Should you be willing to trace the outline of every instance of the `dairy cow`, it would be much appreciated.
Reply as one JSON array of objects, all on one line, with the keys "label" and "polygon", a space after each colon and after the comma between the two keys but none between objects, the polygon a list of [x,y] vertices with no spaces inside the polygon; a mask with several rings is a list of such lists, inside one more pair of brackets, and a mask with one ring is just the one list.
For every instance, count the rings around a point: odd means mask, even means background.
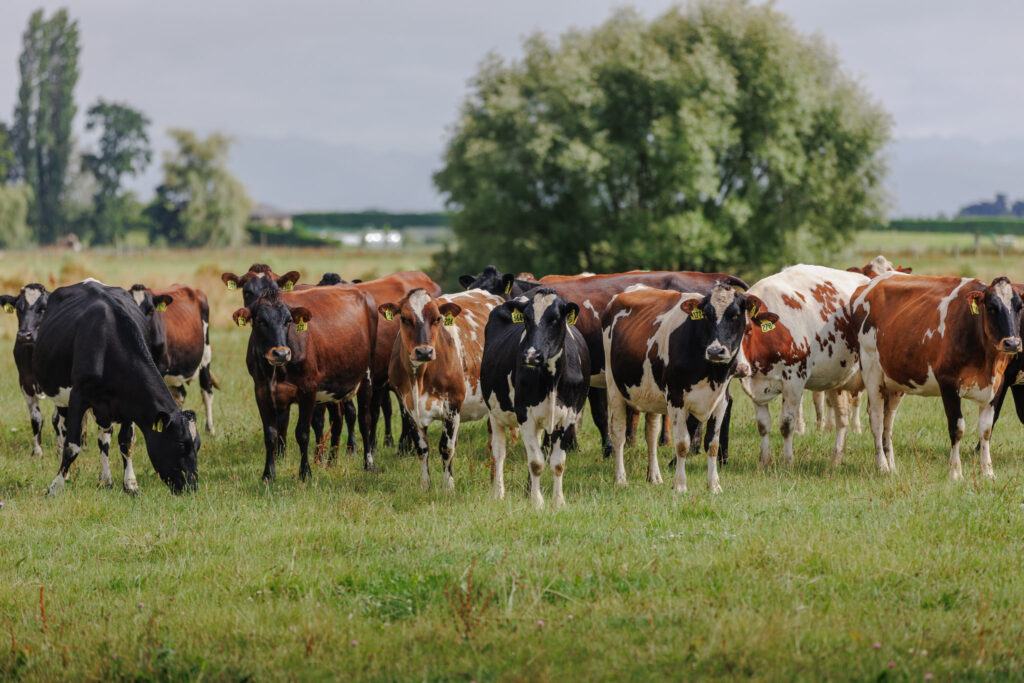
[{"label": "dairy cow", "polygon": [[567,301],[549,288],[533,289],[529,297],[518,297],[492,309],[487,323],[480,381],[489,416],[495,497],[501,499],[505,493],[503,471],[506,449],[506,430],[519,428],[525,446],[531,479],[530,499],[536,507],[544,505],[539,483],[545,460],[542,448],[545,435],[550,439],[550,465],[554,477],[552,503],[556,508],[565,504],[562,484],[568,441],[586,402],[590,375],[589,353],[582,335],[575,327],[580,307]]},{"label": "dairy cow", "polygon": [[23,286],[17,295],[0,295],[0,303],[6,313],[17,313],[18,326],[13,352],[18,375],[19,386],[28,407],[33,437],[33,457],[42,455],[41,436],[43,417],[39,402],[40,398],[32,367],[32,358],[36,343],[38,327],[46,310],[49,294],[43,285],[36,283]]},{"label": "dairy cow", "polygon": [[736,292],[725,282],[712,287],[709,293],[683,293],[636,286],[614,297],[602,315],[603,341],[609,405],[609,426],[615,458],[615,483],[626,484],[626,475],[623,460],[626,406],[649,414],[647,434],[649,456],[648,481],[658,484],[662,482],[657,456],[657,426],[660,416],[651,418],[650,414],[668,414],[671,419],[676,452],[675,492],[686,492],[685,458],[692,443],[686,420],[692,416],[702,425],[714,420],[707,428],[711,437],[708,447],[708,486],[714,494],[721,491],[717,468],[719,429],[725,416],[727,386],[737,368],[741,344],[749,321],[769,332],[777,316],[767,310],[757,297]]},{"label": "dairy cow", "polygon": [[890,273],[876,277],[855,292],[852,303],[852,323],[860,345],[860,364],[867,396],[870,421],[875,443],[877,468],[884,473],[896,470],[891,434],[896,412],[905,393],[941,397],[945,410],[951,444],[949,468],[951,479],[958,480],[963,476],[959,450],[964,428],[960,399],[967,398],[979,403],[980,467],[983,477],[994,478],[990,452],[990,439],[994,416],[994,405],[1003,384],[1005,371],[1013,355],[1021,352],[1021,298],[1005,277],[996,278],[988,285],[972,278],[928,277]]},{"label": "dairy cow", "polygon": [[[36,382],[42,393],[53,399],[58,409],[58,432],[65,434],[58,473],[46,493],[54,496],[62,490],[70,467],[81,450],[82,424],[86,411],[91,410],[100,429],[108,433],[114,422],[122,423],[124,435],[133,423],[138,425],[144,437],[148,454],[158,475],[177,493],[197,486],[197,454],[200,444],[193,412],[179,410],[157,368],[144,336],[148,324],[127,290],[88,280],[78,284],[59,288],[50,294],[46,313],[39,327],[32,362]],[[124,489],[130,493],[138,490],[130,456],[125,456]],[[101,483],[109,483],[109,463],[101,449]]]},{"label": "dairy cow", "polygon": [[433,421],[442,421],[443,425],[439,446],[443,467],[443,480],[448,489],[454,489],[453,458],[461,422],[487,418],[487,409],[480,386],[481,360],[484,342],[484,328],[491,310],[503,301],[498,297],[479,290],[434,297],[423,289],[414,289],[398,301],[381,303],[377,309],[384,320],[398,325],[400,330],[393,345],[388,376],[404,412],[416,427],[416,450],[421,463],[421,485],[428,489],[430,484],[426,430]]}]

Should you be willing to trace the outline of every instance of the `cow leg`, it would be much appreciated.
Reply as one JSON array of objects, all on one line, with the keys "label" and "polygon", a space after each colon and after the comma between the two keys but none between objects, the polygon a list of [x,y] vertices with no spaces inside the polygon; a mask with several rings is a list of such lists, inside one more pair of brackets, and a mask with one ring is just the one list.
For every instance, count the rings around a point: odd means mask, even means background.
[{"label": "cow leg", "polygon": [[22,390],[23,396],[26,402],[30,415],[30,419],[33,435],[33,448],[32,457],[38,457],[42,455],[41,438],[41,434],[43,418],[39,403],[38,395],[34,393],[30,394]]},{"label": "cow leg", "polygon": [[657,413],[646,413],[645,418],[645,434],[648,451],[649,461],[647,477],[648,482],[659,485],[663,483],[658,460],[658,442],[661,430],[661,415]]},{"label": "cow leg", "polygon": [[100,459],[99,486],[103,488],[112,488],[112,477],[110,467],[109,453],[113,429],[112,425],[105,426],[97,424],[99,432],[98,437],[98,444]]},{"label": "cow leg", "polygon": [[399,401],[400,408],[399,413],[402,427],[402,431],[399,438],[397,452],[401,455],[406,455],[418,452],[417,446],[419,429],[412,419],[401,406],[401,401]]},{"label": "cow leg", "polygon": [[803,412],[802,396],[801,401],[797,406],[795,424],[794,422],[795,433],[802,435],[806,432],[806,427]]},{"label": "cow leg", "polygon": [[63,451],[67,432],[66,428],[67,416],[67,408],[57,407],[52,416],[52,423],[56,436],[56,445],[57,459],[58,465],[61,461],[63,456]]},{"label": "cow leg", "polygon": [[[592,418],[601,438],[603,458],[608,458],[614,453],[614,447],[610,438],[610,430],[608,409],[609,401],[609,391],[599,387],[590,387],[588,394]],[[624,414],[622,419],[623,427],[623,439],[625,435],[625,406],[623,405]]]},{"label": "cow leg", "polygon": [[383,446],[389,448],[395,445],[392,433],[392,404],[389,390],[385,389],[382,393],[380,400],[381,401],[380,408],[383,419],[385,432]]},{"label": "cow leg", "polygon": [[794,434],[798,431],[799,410],[802,404],[803,386],[791,383],[783,385],[782,400],[782,411],[780,417],[780,431],[783,437],[783,458],[786,465],[792,466],[795,459],[793,445]]},{"label": "cow leg", "polygon": [[671,442],[671,422],[666,414],[664,415],[662,421],[658,445],[661,447],[668,446]]},{"label": "cow leg", "polygon": [[[812,393],[812,400],[815,412],[816,424],[817,431],[823,431],[831,425],[832,416],[829,412],[829,407],[827,403],[827,397],[826,392],[816,391]],[[799,434],[804,434],[802,430]]]},{"label": "cow leg", "polygon": [[439,452],[442,460],[445,488],[449,491],[454,491],[455,487],[453,472],[453,461],[460,423],[459,406],[454,406],[449,408],[444,420],[439,445]]},{"label": "cow leg", "polygon": [[844,463],[845,444],[849,419],[849,408],[846,392],[831,390],[824,393],[830,409],[835,416],[836,424],[836,429],[831,466],[838,466]]},{"label": "cow leg", "polygon": [[373,419],[373,403],[374,389],[371,382],[361,382],[356,394],[360,432],[363,444],[364,456],[364,470],[370,472],[376,472],[376,466],[374,460],[376,449],[376,424]]},{"label": "cow leg", "polygon": [[64,425],[65,435],[61,460],[57,475],[51,483],[47,491],[46,496],[56,496],[62,491],[71,466],[81,451],[84,415],[87,408],[81,394],[73,387],[70,392],[69,402],[61,417],[65,419]]},{"label": "cow leg", "polygon": [[979,462],[983,478],[991,480],[995,479],[990,450],[990,443],[992,430],[994,422],[994,408],[990,402],[982,405],[979,412],[978,425],[978,431],[981,442]]},{"label": "cow leg", "polygon": [[627,414],[625,440],[625,446],[630,447],[635,444],[635,436],[639,426],[640,412],[633,409],[627,406]]},{"label": "cow leg", "polygon": [[540,477],[544,468],[545,458],[541,446],[541,433],[536,425],[528,422],[521,428],[521,436],[526,453],[530,478],[530,501],[534,508],[539,508],[543,507],[544,502],[540,487]]},{"label": "cow leg", "polygon": [[[607,392],[607,400],[602,399],[602,405],[606,410],[605,415],[607,419],[606,424],[608,443],[611,447],[615,457],[614,468],[614,480],[616,484],[623,485],[627,484],[623,455],[627,417],[625,401],[616,388],[609,388]],[[592,388],[590,396],[592,411],[594,411],[594,391]]]},{"label": "cow leg", "polygon": [[[263,425],[265,448],[265,466],[261,481],[268,483],[274,481],[276,477],[275,461],[278,451],[279,434],[278,429],[279,420],[271,405],[260,404],[260,414]],[[287,422],[287,411],[286,414],[285,425]]]},{"label": "cow leg", "polygon": [[277,452],[276,456],[278,460],[284,460],[286,455],[286,442],[287,430],[289,419],[289,406],[286,406],[276,414]]},{"label": "cow leg", "polygon": [[211,436],[215,436],[216,433],[213,420],[213,390],[216,385],[208,364],[200,367],[199,381],[205,412],[205,430]]},{"label": "cow leg", "polygon": [[771,422],[770,410],[767,403],[763,404],[755,404],[755,409],[758,431],[761,437],[761,441],[759,463],[759,467],[766,467],[771,464],[770,436]]},{"label": "cow leg", "polygon": [[569,433],[573,426],[557,428],[551,439],[552,444],[549,462],[553,475],[552,507],[557,509],[565,506],[565,501],[563,487],[563,477],[566,461],[566,444]]},{"label": "cow leg", "polygon": [[[950,478],[956,481],[962,479],[962,469],[959,448],[965,429],[965,422],[962,415],[961,401],[955,386],[940,386],[940,393],[946,414],[948,431],[951,444],[949,467]],[[979,428],[981,425],[981,419],[979,414]]]},{"label": "cow leg", "polygon": [[865,380],[868,402],[869,421],[874,441],[876,457],[876,466],[880,472],[885,473],[889,472],[888,460],[885,454],[883,437],[885,410],[885,390],[874,382],[869,381],[865,376]]},{"label": "cow leg", "polygon": [[687,423],[691,441],[691,452],[700,453],[702,444],[704,440],[704,425],[691,414],[688,418]]},{"label": "cow leg", "polygon": [[183,408],[187,394],[186,387],[183,385],[178,385],[174,386],[169,386],[168,388],[179,410]]},{"label": "cow leg", "polygon": [[893,425],[896,413],[904,395],[902,392],[889,392],[886,397],[886,402],[884,428],[884,442],[889,468],[891,472],[895,472],[895,467],[893,443],[892,439]]},{"label": "cow leg", "polygon": [[707,485],[709,490],[713,495],[722,493],[718,471],[718,464],[721,442],[722,425],[726,423],[726,419],[729,409],[729,403],[723,397],[711,418],[711,422],[706,427],[706,433],[711,436],[711,442],[706,446],[708,471],[707,476]]},{"label": "cow leg", "polygon": [[[342,409],[347,432],[346,453],[347,456],[354,455],[357,447],[355,436],[357,414],[356,407],[353,401],[349,400],[342,403]],[[332,428],[332,441],[333,439],[333,426]],[[386,400],[390,401],[389,395]]]},{"label": "cow leg", "polygon": [[678,494],[687,493],[687,484],[685,468],[685,459],[690,449],[690,434],[687,425],[688,415],[686,409],[669,405],[668,411],[669,417],[672,421],[676,455],[676,459],[673,491]]},{"label": "cow leg", "polygon": [[724,400],[725,406],[723,415],[715,430],[707,430],[705,436],[705,451],[709,451],[711,441],[717,433],[719,442],[718,457],[718,466],[726,466],[728,459],[729,431],[731,419],[731,411],[733,403],[731,396],[727,391]]},{"label": "cow leg", "polygon": [[297,420],[294,435],[299,448],[300,454],[299,477],[301,481],[307,481],[311,475],[311,470],[308,455],[309,435],[312,416],[315,406],[315,395],[311,395],[299,401]]},{"label": "cow leg", "polygon": [[341,439],[341,435],[344,424],[343,406],[341,402],[336,402],[327,405],[325,411],[329,418],[330,426],[330,450],[328,458],[328,463],[333,463],[337,458],[339,451]]},{"label": "cow leg", "polygon": [[502,500],[505,494],[504,481],[504,466],[507,444],[506,429],[492,416],[489,417],[490,447],[493,466],[493,495],[495,499]]},{"label": "cow leg", "polygon": [[326,404],[319,404],[314,407],[311,419],[311,428],[313,432],[315,445],[314,458],[314,463],[320,463],[323,459],[323,455],[326,448],[326,442],[324,428],[326,420],[327,408]]},{"label": "cow leg", "polygon": [[129,422],[121,423],[118,435],[118,443],[122,458],[124,472],[123,481],[123,489],[127,494],[136,495],[139,491],[136,476],[134,472],[132,458],[132,449],[136,439],[136,435],[133,423]]},{"label": "cow leg", "polygon": [[850,416],[850,425],[854,433],[859,434],[863,431],[860,415],[860,407],[862,399],[862,392],[858,391],[847,391]]}]

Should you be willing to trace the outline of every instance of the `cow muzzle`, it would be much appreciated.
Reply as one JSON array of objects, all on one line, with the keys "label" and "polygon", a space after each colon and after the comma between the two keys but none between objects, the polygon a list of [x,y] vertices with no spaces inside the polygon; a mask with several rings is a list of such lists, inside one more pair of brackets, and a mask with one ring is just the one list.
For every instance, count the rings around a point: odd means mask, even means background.
[{"label": "cow muzzle", "polygon": [[706,358],[709,362],[716,363],[729,363],[732,359],[732,355],[727,347],[718,342],[714,342],[706,348]]},{"label": "cow muzzle", "polygon": [[266,360],[273,366],[280,366],[290,361],[291,357],[291,350],[285,346],[278,346],[270,349],[265,356]]},{"label": "cow muzzle", "polygon": [[434,360],[435,356],[435,349],[431,346],[419,346],[414,349],[413,356],[413,360],[417,362],[428,362]]},{"label": "cow muzzle", "polygon": [[1022,342],[1020,337],[1008,337],[1001,340],[1000,345],[1000,350],[1005,353],[1014,354],[1020,352],[1022,349]]},{"label": "cow muzzle", "polygon": [[22,344],[35,344],[35,334],[32,332],[26,332],[18,331],[16,337],[16,341]]},{"label": "cow muzzle", "polygon": [[525,351],[522,356],[522,364],[529,367],[538,367],[542,365],[544,361],[543,355],[531,347]]}]

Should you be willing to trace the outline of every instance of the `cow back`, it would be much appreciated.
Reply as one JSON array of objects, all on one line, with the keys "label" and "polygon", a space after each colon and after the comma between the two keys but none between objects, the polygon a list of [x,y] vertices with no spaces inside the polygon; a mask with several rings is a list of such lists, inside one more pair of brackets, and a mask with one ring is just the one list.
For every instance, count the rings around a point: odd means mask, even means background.
[{"label": "cow back", "polygon": [[207,341],[208,313],[208,304],[205,294],[200,290],[181,284],[175,284],[165,288],[150,288],[153,296],[170,295],[172,300],[165,310],[155,314],[163,317],[166,333],[169,364],[167,375],[181,375],[190,378],[200,366]]}]

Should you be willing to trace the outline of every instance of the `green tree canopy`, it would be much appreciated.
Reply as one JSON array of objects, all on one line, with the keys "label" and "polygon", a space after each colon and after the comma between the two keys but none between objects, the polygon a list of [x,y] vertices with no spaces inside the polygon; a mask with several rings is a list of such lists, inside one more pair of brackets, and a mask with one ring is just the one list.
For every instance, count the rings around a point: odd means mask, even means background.
[{"label": "green tree canopy", "polygon": [[890,135],[890,118],[840,66],[833,50],[818,38],[800,35],[781,12],[738,0],[679,6],[648,22],[631,10],[620,10],[598,29],[569,31],[556,43],[539,34],[525,40],[523,60],[507,62],[492,54],[482,62],[447,147],[444,167],[434,177],[454,214],[455,249],[439,256],[439,275],[447,281],[492,262],[509,271],[568,272],[650,268],[748,271],[837,247],[855,231],[880,219],[885,197],[880,187],[885,168],[882,150]]},{"label": "green tree canopy", "polygon": [[252,204],[243,185],[228,170],[227,161],[231,138],[215,132],[201,140],[194,132],[181,129],[170,129],[168,133],[177,145],[177,150],[166,152],[163,165],[164,181],[157,189],[157,195],[147,213],[154,222],[154,238],[164,238],[168,243],[195,246],[215,246],[238,245],[247,240],[245,226]]},{"label": "green tree canopy", "polygon": [[142,113],[126,105],[105,102],[101,99],[88,110],[86,126],[87,131],[100,130],[97,152],[82,154],[82,168],[94,177],[97,187],[93,197],[94,213],[91,239],[95,243],[111,243],[123,237],[129,210],[128,203],[122,189],[123,176],[134,176],[142,172],[151,161],[152,153],[146,129],[150,122]]},{"label": "green tree canopy", "polygon": [[60,9],[46,20],[42,9],[34,12],[23,35],[23,48],[19,59],[20,85],[11,133],[16,162],[16,177],[29,184],[34,190],[29,221],[37,229],[39,242],[52,243],[63,232],[64,222],[62,203],[66,177],[73,144],[71,126],[77,110],[72,93],[78,79],[79,35],[77,21],[71,20],[66,9]]}]

